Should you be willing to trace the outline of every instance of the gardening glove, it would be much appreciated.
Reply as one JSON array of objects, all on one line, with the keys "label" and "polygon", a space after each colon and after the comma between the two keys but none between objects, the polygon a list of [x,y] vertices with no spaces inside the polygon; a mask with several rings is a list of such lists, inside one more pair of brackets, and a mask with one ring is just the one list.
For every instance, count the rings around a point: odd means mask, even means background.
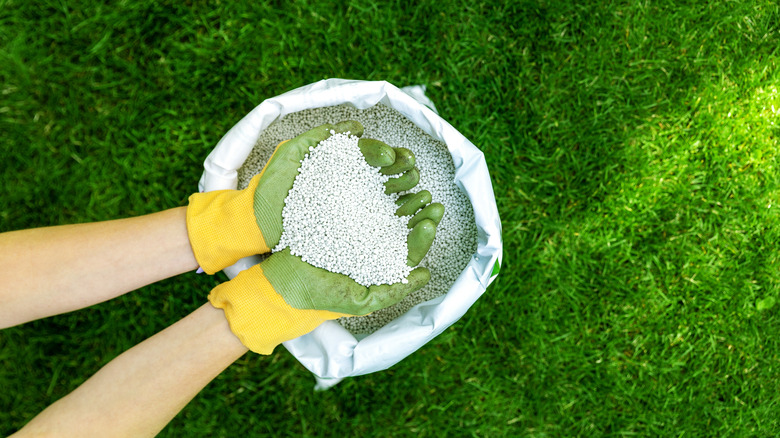
[{"label": "gardening glove", "polygon": [[223,310],[231,330],[247,348],[258,354],[268,355],[281,343],[309,333],[326,320],[335,319],[345,315],[327,311],[295,309],[288,305],[265,277],[261,264],[259,264],[241,272],[230,281],[220,284],[211,291],[208,298],[213,306]]},{"label": "gardening glove", "polygon": [[[272,255],[261,263],[243,271],[230,281],[221,284],[212,290],[208,298],[212,305],[223,310],[232,331],[248,349],[260,354],[270,354],[278,344],[308,333],[325,321],[347,316],[367,314],[375,310],[393,305],[410,293],[424,286],[430,278],[429,270],[422,268],[414,269],[408,277],[408,283],[365,287],[358,284],[345,275],[332,273],[312,266],[295,256],[289,255],[289,248]],[[340,312],[297,307],[303,305],[311,307],[324,305],[343,310]]]},{"label": "gardening glove", "polygon": [[[347,121],[334,125],[328,124],[317,127],[298,136],[291,140],[280,143],[261,173],[252,178],[247,188],[243,190],[223,190],[194,194],[190,197],[187,212],[187,227],[191,245],[197,261],[205,272],[212,274],[233,264],[243,257],[268,252],[278,244],[282,231],[282,211],[286,197],[299,171],[300,163],[309,150],[332,135],[331,131],[341,133],[349,131],[352,135],[359,136],[363,134],[363,126],[357,121]],[[381,141],[370,139],[360,139],[359,147],[369,165],[380,167],[386,175],[402,174],[385,182],[386,193],[395,193],[412,189],[419,180],[419,172],[414,166],[414,155],[404,148],[392,148]]]},{"label": "gardening glove", "polygon": [[[347,316],[362,315],[396,304],[409,294],[423,287],[430,280],[430,273],[427,268],[419,267],[411,271],[405,282],[387,285],[362,286],[347,276],[315,267],[292,255],[288,247],[273,254],[261,263],[241,272],[232,280],[216,287],[208,297],[212,305],[224,310],[232,331],[247,348],[260,354],[270,354],[276,345],[312,331],[324,321]],[[407,264],[412,267],[417,265],[427,252],[435,236],[436,223],[442,218],[438,208],[426,211],[420,199],[430,198],[430,193],[408,195],[396,214],[407,216],[414,214],[409,222],[416,221],[407,239]]]}]

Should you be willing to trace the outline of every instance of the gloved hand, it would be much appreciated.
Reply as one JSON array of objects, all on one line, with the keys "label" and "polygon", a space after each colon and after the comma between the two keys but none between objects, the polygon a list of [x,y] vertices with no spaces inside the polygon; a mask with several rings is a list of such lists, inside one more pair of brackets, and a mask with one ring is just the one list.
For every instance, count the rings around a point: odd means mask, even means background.
[{"label": "gloved hand", "polygon": [[[328,124],[317,127],[291,140],[280,143],[260,174],[252,178],[247,188],[243,190],[225,190],[194,194],[190,197],[187,212],[187,225],[191,245],[197,261],[205,272],[212,274],[229,266],[244,257],[267,252],[278,244],[282,231],[282,211],[285,199],[298,173],[300,162],[309,151],[331,135],[331,130],[341,133],[349,131],[352,135],[361,136],[364,128],[358,121],[347,121],[334,125]],[[392,148],[380,141],[371,139],[360,139],[359,148],[370,165],[382,168],[382,172],[387,175],[402,174],[398,177],[392,178],[385,184],[387,193],[395,193],[412,189],[419,180],[419,172],[414,166],[414,156],[405,148]]]},{"label": "gloved hand", "polygon": [[346,315],[333,312],[316,310],[302,310],[290,307],[265,278],[261,263],[241,272],[231,280],[215,287],[209,295],[209,301],[214,307],[223,309],[231,330],[247,348],[258,354],[268,355],[281,343],[308,333],[313,330],[326,320],[335,319]]},{"label": "gloved hand", "polygon": [[[214,288],[209,295],[209,300],[214,307],[223,309],[232,331],[248,349],[260,354],[270,354],[278,344],[308,333],[325,321],[345,316],[366,314],[378,309],[395,304],[408,294],[424,286],[430,278],[430,272],[424,268],[417,268],[410,273],[407,283],[366,287],[359,285],[348,277],[316,268],[289,253],[289,248],[272,255],[263,262],[239,273],[235,278]],[[322,306],[339,309],[343,312],[322,310]],[[307,309],[299,306],[316,307],[321,309]]]},{"label": "gloved hand", "polygon": [[[287,248],[273,254],[261,263],[241,273],[232,280],[216,287],[209,296],[210,302],[216,307],[224,310],[232,331],[249,349],[261,354],[269,354],[278,344],[308,333],[325,321],[345,316],[362,315],[396,304],[409,294],[423,287],[430,280],[430,271],[420,266],[411,272],[404,283],[365,287],[346,276],[315,267],[290,254]],[[412,229],[407,238],[407,264],[413,268],[422,260],[429,249],[435,236],[435,229],[444,211],[444,206],[435,203],[421,208],[430,202],[431,194],[425,190],[399,199],[400,206],[396,213],[400,216],[412,216],[408,223]]]},{"label": "gloved hand", "polygon": [[[277,344],[303,335],[313,330],[324,321],[352,315],[362,315],[396,304],[409,294],[423,287],[430,280],[430,272],[426,268],[418,267],[409,274],[406,283],[365,287],[346,276],[315,267],[290,254],[289,247],[273,254],[261,263],[241,272],[233,279],[214,288],[208,298],[213,306],[223,309],[232,331],[246,347],[259,354],[270,354]],[[423,208],[409,220],[417,222],[407,240],[408,251],[407,264],[415,267],[428,251],[435,236],[436,223]],[[405,203],[400,207],[413,208]]]}]

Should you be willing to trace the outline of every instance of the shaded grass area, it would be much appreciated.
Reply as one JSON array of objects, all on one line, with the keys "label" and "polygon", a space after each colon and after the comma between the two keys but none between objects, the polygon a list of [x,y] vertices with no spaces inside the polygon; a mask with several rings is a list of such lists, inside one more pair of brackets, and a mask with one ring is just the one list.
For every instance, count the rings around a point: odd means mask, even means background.
[{"label": "shaded grass area", "polygon": [[[442,115],[486,153],[504,226],[505,264],[497,281],[460,321],[428,345],[388,371],[348,380],[326,393],[312,393],[312,378],[282,347],[269,357],[246,355],[206,388],[163,432],[161,436],[233,436],[240,434],[291,436],[671,436],[772,436],[778,433],[778,283],[778,155],[780,10],[776,2],[566,2],[562,1],[377,3],[359,0],[340,5],[310,1],[267,5],[200,2],[39,2],[34,4],[0,0],[0,129],[4,162],[0,176],[0,231],[130,216],[182,205],[197,185],[202,161],[224,132],[263,99],[327,77],[387,80],[398,85],[424,83]],[[56,399],[62,397],[115,356],[195,309],[220,278],[187,274],[88,309],[0,331],[0,433],[10,433]]]}]

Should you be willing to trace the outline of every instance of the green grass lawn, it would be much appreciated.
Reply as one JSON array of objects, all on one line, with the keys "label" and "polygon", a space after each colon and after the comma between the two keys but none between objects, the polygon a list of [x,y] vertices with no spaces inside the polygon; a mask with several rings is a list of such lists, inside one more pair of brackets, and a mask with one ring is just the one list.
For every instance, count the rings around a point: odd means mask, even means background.
[{"label": "green grass lawn", "polygon": [[[560,437],[583,436],[780,436],[780,247],[780,128],[780,7],[776,1],[426,1],[416,5],[355,0],[338,7],[327,1],[275,2],[125,2],[0,0],[0,231],[126,217],[183,205],[196,186],[205,156],[227,130],[263,99],[326,77],[387,80],[397,85],[424,84],[442,115],[486,153],[504,229],[504,265],[498,280],[461,320],[429,344],[388,371],[351,379],[324,393],[313,393],[313,377],[281,347],[271,356],[246,355],[216,379],[172,421],[160,436],[399,436]],[[223,276],[185,274],[91,308],[0,331],[0,435],[14,431],[55,400],[70,392],[109,360],[197,308]]]}]

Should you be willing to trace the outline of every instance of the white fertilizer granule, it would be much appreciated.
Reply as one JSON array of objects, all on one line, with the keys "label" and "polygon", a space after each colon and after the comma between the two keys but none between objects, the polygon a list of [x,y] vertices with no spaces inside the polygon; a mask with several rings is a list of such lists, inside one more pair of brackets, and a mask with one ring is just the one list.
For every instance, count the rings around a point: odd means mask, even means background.
[{"label": "white fertilizer granule", "polygon": [[406,265],[408,251],[406,241],[409,231],[407,224],[409,217],[395,216],[397,195],[386,195],[384,183],[391,177],[380,174],[379,167],[372,167],[365,160],[358,146],[358,137],[331,131],[332,135],[310,151],[301,162],[299,173],[285,201],[283,212],[283,234],[274,252],[289,247],[292,253],[311,265],[348,276],[363,286],[405,282],[412,268]]},{"label": "white fertilizer granule", "polygon": [[437,227],[436,237],[428,253],[419,265],[430,269],[431,277],[429,283],[394,306],[374,312],[368,316],[342,318],[337,321],[353,334],[372,333],[418,304],[446,294],[477,249],[477,230],[473,212],[469,198],[454,184],[455,170],[454,164],[445,144],[432,138],[400,113],[382,104],[378,104],[364,110],[359,110],[347,105],[311,109],[289,114],[273,123],[261,133],[257,143],[242,167],[238,171],[239,188],[245,188],[252,177],[260,172],[280,142],[293,138],[308,130],[326,123],[336,123],[346,120],[358,120],[364,127],[364,137],[378,139],[393,147],[406,147],[414,153],[420,173],[420,181],[413,191],[428,190],[432,195],[434,201],[442,203],[445,207],[444,217]]}]

